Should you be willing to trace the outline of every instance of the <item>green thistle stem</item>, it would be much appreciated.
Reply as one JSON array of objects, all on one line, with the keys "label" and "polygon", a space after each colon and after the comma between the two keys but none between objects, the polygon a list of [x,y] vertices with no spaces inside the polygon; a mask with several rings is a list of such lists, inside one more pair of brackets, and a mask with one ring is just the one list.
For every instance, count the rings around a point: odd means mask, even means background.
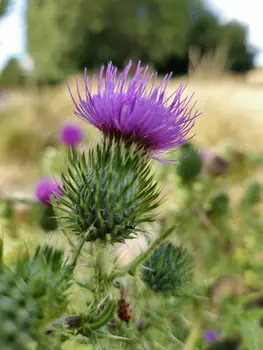
[{"label": "green thistle stem", "polygon": [[150,310],[148,310],[148,314],[152,320],[156,321],[155,327],[156,326],[160,330],[173,342],[179,345],[183,346],[184,344],[182,341],[175,336],[174,335],[169,328],[169,325],[165,322],[160,323],[160,316],[155,313],[154,311]]},{"label": "green thistle stem", "polygon": [[191,331],[187,339],[186,343],[184,347],[184,350],[194,350],[196,348],[195,344],[199,336],[200,332],[200,322],[196,322]]},{"label": "green thistle stem", "polygon": [[2,271],[4,265],[3,260],[3,255],[4,243],[3,238],[0,238],[0,271]]},{"label": "green thistle stem", "polygon": [[73,255],[72,259],[70,263],[70,268],[71,266],[72,272],[74,270],[77,264],[78,259],[81,253],[83,247],[86,241],[86,235],[89,233],[87,233],[83,235],[77,247],[76,247],[74,252]]},{"label": "green thistle stem", "polygon": [[189,334],[184,347],[184,350],[195,350],[196,348],[196,342],[199,338],[201,330],[202,324],[202,298],[197,298],[193,300],[193,305],[195,317],[193,324],[193,326]]},{"label": "green thistle stem", "polygon": [[125,268],[121,269],[114,273],[110,276],[110,280],[114,280],[115,279],[123,276],[127,274],[127,273],[133,276],[135,275],[137,267],[150,256],[157,247],[165,241],[168,237],[174,230],[175,226],[174,226],[169,229],[162,235],[153,242],[144,253],[141,254],[133,261],[127,266]]},{"label": "green thistle stem", "polygon": [[103,242],[97,245],[94,245],[93,250],[93,256],[96,255],[95,264],[94,284],[96,287],[96,291],[94,296],[96,301],[99,301],[107,291],[108,287],[108,283],[105,283],[105,279],[107,275],[107,262],[108,264],[106,257],[107,251],[106,246]]}]

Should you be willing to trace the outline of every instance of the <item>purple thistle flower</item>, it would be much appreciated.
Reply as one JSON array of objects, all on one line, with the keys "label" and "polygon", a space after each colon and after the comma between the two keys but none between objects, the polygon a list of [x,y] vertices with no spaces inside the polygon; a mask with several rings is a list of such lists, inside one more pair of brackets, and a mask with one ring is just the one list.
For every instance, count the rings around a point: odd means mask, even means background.
[{"label": "purple thistle flower", "polygon": [[207,343],[211,343],[217,341],[218,338],[220,334],[218,331],[214,331],[210,329],[206,329],[204,332],[204,339]]},{"label": "purple thistle flower", "polygon": [[195,105],[189,107],[192,97],[182,97],[184,91],[187,86],[180,85],[176,91],[168,97],[164,97],[172,74],[166,75],[160,83],[157,83],[157,74],[148,74],[148,66],[143,68],[139,62],[135,73],[131,79],[127,79],[132,66],[131,60],[124,70],[117,76],[117,69],[110,62],[107,67],[105,79],[104,76],[104,67],[101,68],[98,79],[98,91],[92,97],[92,81],[87,77],[85,68],[84,74],[85,90],[86,92],[84,100],[80,94],[77,79],[76,83],[79,102],[76,102],[70,91],[71,96],[75,105],[75,115],[87,121],[102,132],[103,136],[120,139],[130,143],[134,142],[138,144],[139,148],[143,148],[149,152],[153,158],[157,159],[161,155],[172,151],[177,147],[188,141],[187,135],[194,125],[197,117],[201,114],[197,111],[193,112]]},{"label": "purple thistle flower", "polygon": [[60,135],[59,136],[60,140],[64,145],[69,146],[75,147],[77,145],[82,141],[83,136],[82,129],[76,124],[70,123],[68,123],[64,125],[60,131]]},{"label": "purple thistle flower", "polygon": [[55,180],[54,180],[47,178],[41,178],[36,185],[36,189],[35,191],[37,199],[46,205],[49,206],[51,205],[51,199],[57,194],[62,196],[63,194],[59,188],[58,185]]}]

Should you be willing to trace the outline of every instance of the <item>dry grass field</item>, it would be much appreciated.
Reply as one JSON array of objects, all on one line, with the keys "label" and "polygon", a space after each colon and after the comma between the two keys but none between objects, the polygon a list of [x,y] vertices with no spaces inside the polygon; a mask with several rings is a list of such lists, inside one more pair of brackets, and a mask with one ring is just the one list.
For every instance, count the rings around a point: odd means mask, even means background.
[{"label": "dry grass field", "polygon": [[[23,91],[17,90],[8,91],[7,99],[9,103],[0,107],[0,188],[12,188],[17,189],[21,187],[30,189],[32,183],[38,176],[38,163],[40,154],[44,147],[55,142],[60,127],[63,121],[69,120],[78,122],[86,131],[88,142],[92,142],[98,137],[98,133],[86,123],[73,116],[73,105],[65,83],[60,86],[39,91],[31,87]],[[196,134],[194,140],[197,146],[216,148],[224,139],[232,142],[235,147],[242,151],[263,153],[263,85],[242,79],[236,79],[229,77],[224,77],[212,79],[204,79],[200,77],[191,79],[183,78],[174,79],[169,86],[171,93],[181,83],[188,83],[186,94],[195,93],[194,99],[198,101],[197,105],[202,114],[197,121],[194,133]],[[75,77],[68,80],[75,92]]]}]

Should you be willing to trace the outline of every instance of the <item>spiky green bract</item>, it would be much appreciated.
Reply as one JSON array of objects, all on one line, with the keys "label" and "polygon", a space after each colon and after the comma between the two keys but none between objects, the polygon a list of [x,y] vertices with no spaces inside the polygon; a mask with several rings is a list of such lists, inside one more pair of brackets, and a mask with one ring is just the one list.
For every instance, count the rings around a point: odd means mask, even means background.
[{"label": "spiky green bract", "polygon": [[66,173],[62,175],[63,189],[64,197],[58,196],[58,205],[54,204],[57,210],[63,214],[59,216],[59,222],[63,229],[72,231],[78,235],[88,231],[87,241],[94,241],[98,239],[103,242],[107,241],[111,243],[122,242],[126,239],[135,237],[139,225],[153,220],[153,210],[159,206],[159,191],[151,173],[151,168],[149,158],[146,153],[138,149],[133,145],[129,145],[112,140],[105,140],[102,144],[98,144],[96,148],[90,150],[87,156],[78,154],[72,150],[69,159],[69,165]]},{"label": "spiky green bract", "polygon": [[67,292],[71,284],[72,278],[72,269],[70,265],[67,261],[64,261],[64,254],[63,250],[54,248],[48,245],[44,245],[43,247],[39,246],[37,247],[33,256],[32,257],[26,256],[21,259],[19,259],[14,268],[14,273],[20,278],[22,278],[27,285],[31,296],[38,301],[42,319],[44,323],[57,317],[64,311],[67,305]]},{"label": "spiky green bract", "polygon": [[29,291],[28,286],[23,279],[19,279],[17,275],[12,271],[5,267],[2,270],[0,274],[0,320],[1,324],[0,331],[0,348],[2,349],[17,350],[15,349],[26,350],[37,349],[38,339],[39,317],[40,316],[37,301],[35,301]]},{"label": "spiky green bract", "polygon": [[202,166],[201,156],[194,146],[190,143],[187,143],[181,146],[180,155],[180,160],[178,161],[177,168],[177,173],[181,180],[184,184],[188,184],[191,183],[196,180],[197,176],[200,174]]},{"label": "spiky green bract", "polygon": [[261,185],[255,180],[251,180],[247,185],[244,195],[242,200],[243,204],[247,204],[251,205],[255,204],[260,201],[261,191]]},{"label": "spiky green bract", "polygon": [[6,267],[2,261],[0,273],[0,348],[14,350],[44,350],[55,349],[58,339],[50,339],[44,336],[42,327],[46,325],[50,320],[61,315],[65,309],[66,303],[66,298],[65,293],[70,284],[70,277],[72,273],[71,266],[63,262],[63,251],[47,246],[42,248],[38,246],[33,257],[26,256],[18,260],[13,268]]},{"label": "spiky green bract", "polygon": [[193,280],[193,259],[184,249],[171,243],[164,243],[158,247],[150,257],[144,263],[142,271],[142,279],[150,289],[156,293],[170,294],[175,296],[179,296],[188,294],[190,286]]}]

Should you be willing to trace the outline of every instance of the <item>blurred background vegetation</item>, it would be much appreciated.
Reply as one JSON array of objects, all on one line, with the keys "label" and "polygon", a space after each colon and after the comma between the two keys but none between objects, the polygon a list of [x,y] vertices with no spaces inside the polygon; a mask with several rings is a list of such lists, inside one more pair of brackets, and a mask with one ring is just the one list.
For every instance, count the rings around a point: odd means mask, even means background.
[{"label": "blurred background vegetation", "polygon": [[[91,70],[96,69],[102,64],[110,60],[116,65],[121,66],[129,59],[140,60],[144,63],[149,63],[162,74],[172,70],[175,75],[187,74],[189,64],[189,48],[196,47],[200,52],[201,56],[213,52],[219,47],[226,46],[228,51],[226,63],[226,69],[233,72],[245,72],[253,67],[253,58],[256,52],[247,45],[247,28],[237,22],[221,24],[215,14],[209,10],[202,0],[128,0],[124,2],[120,0],[99,0],[95,2],[91,0],[78,0],[73,2],[68,0],[59,0],[55,2],[51,0],[28,0],[27,22],[28,28],[28,50],[35,62],[35,78],[39,84],[51,84],[60,82],[69,75],[86,66]],[[1,74],[1,85],[15,82],[19,84],[23,81],[10,62],[5,72]],[[7,1],[2,1],[2,11]]]}]

